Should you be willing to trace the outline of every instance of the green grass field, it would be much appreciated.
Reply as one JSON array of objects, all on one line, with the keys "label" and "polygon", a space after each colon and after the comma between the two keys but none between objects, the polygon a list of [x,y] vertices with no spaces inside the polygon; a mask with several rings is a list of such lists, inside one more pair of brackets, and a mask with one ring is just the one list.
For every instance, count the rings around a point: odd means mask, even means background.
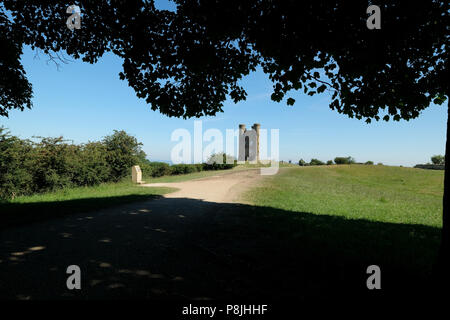
[{"label": "green grass field", "polygon": [[[356,287],[364,284],[365,268],[372,264],[379,265],[383,271],[385,287],[398,290],[420,290],[429,284],[429,278],[439,249],[442,221],[443,171],[384,166],[356,165],[333,165],[290,168],[281,169],[278,174],[267,178],[260,184],[243,195],[243,199],[251,206],[237,217],[247,229],[242,228],[235,233],[249,234],[252,229],[255,237],[267,237],[264,252],[269,255],[270,249],[282,259],[290,255],[289,263],[308,266],[309,275],[301,279],[304,287],[313,290],[322,287],[328,291],[331,281],[336,281],[336,287],[348,286],[353,280]],[[329,272],[335,276],[324,279],[323,274]]]},{"label": "green grass field", "polygon": [[437,227],[442,227],[442,221],[443,171],[425,170],[410,168],[383,166],[359,165],[336,165],[332,166],[317,166],[290,168],[282,169],[279,174],[268,178],[265,182],[245,195],[244,199],[253,204],[293,211],[339,216],[349,219],[364,219],[372,221],[423,225]]},{"label": "green grass field", "polygon": [[176,189],[159,187],[149,188],[145,188],[135,185],[130,182],[121,182],[117,183],[108,183],[90,187],[81,187],[57,190],[58,191],[26,196],[21,196],[7,202],[0,202],[0,210],[2,222],[2,227],[44,220],[49,218],[58,217],[74,213],[91,211],[131,202],[142,201],[151,199],[172,191]]}]

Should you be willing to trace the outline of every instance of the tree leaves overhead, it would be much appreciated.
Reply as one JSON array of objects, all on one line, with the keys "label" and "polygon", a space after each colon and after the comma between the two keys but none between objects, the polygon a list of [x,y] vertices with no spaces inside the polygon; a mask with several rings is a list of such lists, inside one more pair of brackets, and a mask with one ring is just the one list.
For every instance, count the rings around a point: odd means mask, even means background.
[{"label": "tree leaves overhead", "polygon": [[[8,109],[30,106],[31,90],[19,61],[22,43],[47,52],[64,50],[71,56],[93,64],[106,52],[111,52],[123,58],[123,70],[119,76],[135,90],[138,97],[145,99],[152,109],[167,115],[186,118],[214,114],[221,111],[228,95],[235,103],[245,99],[247,91],[238,84],[241,78],[260,67],[274,83],[272,101],[282,101],[290,90],[300,90],[309,95],[326,92],[332,95],[330,108],[359,119],[409,119],[417,117],[421,111],[432,103],[443,103],[448,92],[448,81],[446,76],[448,36],[448,4],[443,1],[420,1],[386,0],[377,2],[381,9],[381,30],[369,30],[366,26],[368,2],[309,0],[302,1],[176,0],[176,12],[156,9],[153,1],[123,0],[95,0],[78,2],[82,13],[82,28],[72,32],[65,27],[67,3],[62,1],[29,1],[2,1],[13,19],[0,21],[1,36],[13,50],[12,61],[8,61],[5,52],[0,53],[2,77],[1,83],[0,110],[5,116]],[[3,75],[7,65],[23,83],[7,95],[6,85],[13,76]],[[293,105],[296,101],[289,97],[286,104]]]},{"label": "tree leaves overhead", "polygon": [[31,108],[32,88],[26,77],[24,68],[20,62],[20,56],[22,53],[22,46],[20,36],[14,30],[12,25],[4,14],[0,11],[0,99],[0,116],[7,116],[10,109],[18,109]]}]

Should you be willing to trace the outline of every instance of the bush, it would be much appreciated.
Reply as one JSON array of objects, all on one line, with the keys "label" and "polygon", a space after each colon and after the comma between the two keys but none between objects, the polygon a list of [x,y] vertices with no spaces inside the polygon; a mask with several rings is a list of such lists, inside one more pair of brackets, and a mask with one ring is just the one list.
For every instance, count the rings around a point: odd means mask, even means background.
[{"label": "bush", "polygon": [[[182,164],[170,166],[163,162],[151,162],[146,159],[146,155],[141,149],[141,143],[124,131],[115,130],[113,134],[106,137],[100,142],[92,142],[78,145],[68,142],[61,137],[53,138],[42,138],[38,141],[24,140],[12,135],[0,126],[0,200],[9,200],[17,196],[41,192],[51,191],[61,188],[96,185],[104,182],[117,181],[131,174],[131,166],[139,164],[145,177],[158,177],[173,174],[184,174],[209,170],[230,169],[237,165],[236,160],[222,153],[213,155],[212,159],[218,159],[209,164]],[[222,163],[227,157],[233,163]]]},{"label": "bush", "polygon": [[10,135],[4,128],[0,127],[0,199],[8,199],[13,198],[17,195],[24,193],[27,194],[32,192],[32,182],[33,178],[31,173],[27,169],[31,167],[30,160],[31,159],[30,154],[32,150],[31,141],[25,140],[21,140],[17,137]]},{"label": "bush", "polygon": [[174,175],[183,174],[185,173],[185,169],[186,165],[184,164],[176,164],[171,166],[171,174]]},{"label": "bush", "polygon": [[334,160],[335,164],[339,164],[337,165],[344,164],[354,164],[355,162],[354,157],[353,159],[350,155],[349,157],[336,157]]},{"label": "bush", "polygon": [[185,165],[185,172],[183,173],[187,174],[191,173],[198,172],[197,167],[196,165],[192,164],[189,164]]},{"label": "bush", "polygon": [[237,164],[226,164],[214,163],[210,164],[206,163],[198,164],[180,164],[170,165],[166,163],[162,162],[149,162],[141,165],[141,170],[145,176],[160,177],[166,175],[174,175],[187,174],[191,173],[200,172],[204,170],[216,170],[229,169],[233,168]]},{"label": "bush", "polygon": [[172,170],[168,163],[161,162],[150,162],[151,171],[152,173],[152,177],[160,177],[166,175],[170,175],[172,172]]},{"label": "bush", "polygon": [[314,159],[311,159],[310,164],[311,165],[324,165],[324,162],[321,161],[317,159],[312,158]]},{"label": "bush", "polygon": [[143,162],[145,163],[140,163],[139,165],[141,169],[142,173],[142,177],[152,177],[153,173],[153,167],[150,162]]},{"label": "bush", "polygon": [[374,165],[374,162],[372,161],[369,161],[365,162],[365,165]]},{"label": "bush", "polygon": [[328,160],[326,164],[329,165],[333,165],[333,163],[334,165],[333,160]]},{"label": "bush", "polygon": [[35,143],[31,151],[31,162],[32,166],[29,170],[33,177],[33,187],[35,192],[46,191],[53,191],[57,189],[75,186],[79,183],[79,179],[84,175],[83,169],[86,169],[86,164],[81,161],[81,147],[76,145],[66,143],[62,136],[57,138],[42,138],[40,142]]},{"label": "bush", "polygon": [[106,147],[100,142],[90,142],[81,146],[78,157],[76,159],[78,169],[77,169],[73,179],[75,185],[84,186],[96,185],[111,180],[111,169],[108,164]]},{"label": "bush", "polygon": [[5,129],[0,127],[0,199],[10,199],[20,195],[26,195],[38,192],[52,191],[60,188],[95,185],[103,182],[118,181],[123,177],[129,175],[131,166],[137,163],[145,162],[145,154],[140,148],[140,144],[135,138],[130,136],[123,131],[115,131],[113,135],[106,137],[102,142],[90,142],[86,144],[76,145],[68,142],[61,137],[53,138],[40,138],[40,141],[23,140],[9,134]]},{"label": "bush", "polygon": [[199,171],[199,166],[194,164],[177,164],[171,166],[171,174],[174,175],[183,174],[187,174],[197,172]]},{"label": "bush", "polygon": [[203,169],[204,171],[215,170],[221,170],[230,169],[234,167],[236,165],[232,164],[219,164],[215,163],[211,164],[205,163],[203,165]]}]

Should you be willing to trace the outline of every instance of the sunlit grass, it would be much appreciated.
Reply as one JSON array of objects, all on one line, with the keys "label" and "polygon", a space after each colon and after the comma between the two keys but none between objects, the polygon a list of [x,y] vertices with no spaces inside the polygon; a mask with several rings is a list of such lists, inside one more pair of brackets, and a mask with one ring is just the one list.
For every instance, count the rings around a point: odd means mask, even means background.
[{"label": "sunlit grass", "polygon": [[399,167],[364,165],[336,165],[332,166],[317,166],[290,168],[282,169],[279,174],[268,178],[259,186],[253,189],[244,195],[244,199],[256,205],[277,208],[291,211],[340,216],[350,219],[363,219],[373,221],[424,225],[438,227],[442,227],[443,171],[427,170]]}]

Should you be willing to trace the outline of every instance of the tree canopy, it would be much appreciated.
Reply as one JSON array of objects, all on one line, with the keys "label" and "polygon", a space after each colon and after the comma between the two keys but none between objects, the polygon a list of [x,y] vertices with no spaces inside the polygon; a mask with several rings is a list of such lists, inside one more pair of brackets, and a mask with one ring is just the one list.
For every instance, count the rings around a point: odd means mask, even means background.
[{"label": "tree canopy", "polygon": [[26,1],[5,0],[0,7],[0,115],[7,116],[10,109],[31,107],[32,89],[20,61],[23,45],[28,45],[53,57],[60,52],[65,52],[71,57],[94,64],[105,52],[112,52],[123,59],[123,70],[119,76],[133,88],[138,96],[165,115],[188,118],[215,114],[221,111],[225,100],[229,97],[236,102],[245,100],[246,92],[238,80],[260,67],[273,82],[272,100],[294,105],[295,101],[290,95],[293,90],[300,90],[309,95],[328,91],[332,97],[330,107],[349,116],[368,121],[372,119],[397,120],[414,118],[433,102],[442,104],[448,91],[447,63],[448,29],[448,4],[444,1],[423,1],[385,0],[376,2],[381,10],[381,29],[368,29],[366,25],[368,2],[309,0],[302,1],[260,0],[174,0],[177,11],[158,10],[153,1],[137,0],[100,0],[76,1],[82,12],[81,29],[72,31],[66,27],[67,13],[67,1]]},{"label": "tree canopy", "polygon": [[[377,0],[381,15],[380,29],[368,29],[367,24],[367,10],[373,1],[316,0],[174,0],[176,11],[158,10],[153,0],[97,0],[73,1],[81,10],[81,28],[70,31],[66,26],[68,2],[64,1],[36,0],[23,1],[2,0],[0,7],[0,116],[7,116],[10,110],[30,108],[32,104],[32,89],[20,60],[24,45],[40,50],[56,61],[61,52],[89,63],[96,63],[107,51],[123,58],[123,70],[119,74],[151,108],[169,116],[188,118],[215,114],[222,111],[224,101],[229,97],[235,102],[245,100],[247,94],[240,81],[246,75],[260,67],[273,83],[272,100],[293,105],[292,90],[300,90],[309,95],[326,92],[331,94],[330,108],[346,115],[369,122],[373,119],[395,120],[415,118],[432,103],[442,104],[449,95],[448,58],[449,25],[448,20],[449,6],[447,1],[435,0],[412,1],[404,0]],[[450,171],[446,169],[443,216],[443,233],[437,273],[450,281],[450,232],[449,199]],[[450,150],[448,129],[446,150]]]}]

